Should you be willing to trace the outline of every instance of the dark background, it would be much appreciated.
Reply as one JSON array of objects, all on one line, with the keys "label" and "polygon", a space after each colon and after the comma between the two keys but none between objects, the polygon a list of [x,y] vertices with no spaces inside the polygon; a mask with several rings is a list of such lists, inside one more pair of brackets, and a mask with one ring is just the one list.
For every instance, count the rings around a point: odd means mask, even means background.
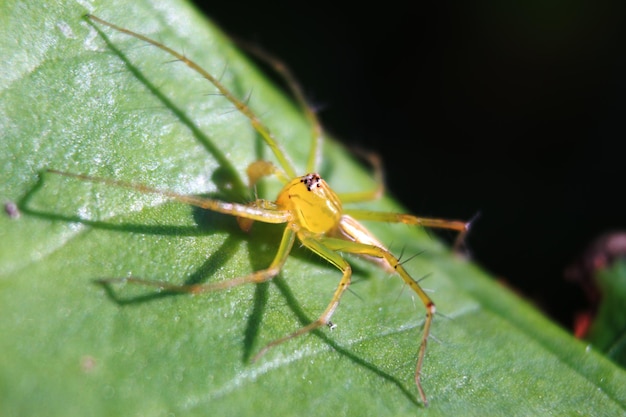
[{"label": "dark background", "polygon": [[198,6],[227,32],[260,45],[286,62],[304,87],[310,101],[318,107],[326,130],[347,144],[376,151],[384,158],[388,189],[409,211],[425,216],[469,219],[480,213],[467,242],[474,260],[538,305],[569,329],[575,312],[586,307],[582,289],[564,279],[564,270],[600,234],[626,228],[626,215],[621,197],[624,187],[623,146],[626,130],[624,121],[626,80],[625,4],[624,0],[503,2],[495,0],[477,2],[383,3],[346,5],[324,1],[300,2],[280,0],[271,2],[197,2]]}]

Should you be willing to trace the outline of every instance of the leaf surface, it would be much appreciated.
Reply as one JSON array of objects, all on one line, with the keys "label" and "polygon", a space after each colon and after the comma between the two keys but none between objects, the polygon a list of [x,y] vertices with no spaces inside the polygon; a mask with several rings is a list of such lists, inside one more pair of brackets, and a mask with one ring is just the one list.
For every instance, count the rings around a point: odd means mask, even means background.
[{"label": "leaf surface", "polygon": [[[0,216],[0,414],[4,416],[47,415],[283,415],[469,415],[624,414],[626,399],[624,371],[574,339],[483,273],[478,266],[457,258],[433,236],[403,225],[371,224],[371,229],[397,253],[423,253],[405,265],[431,292],[441,315],[436,318],[423,372],[423,383],[431,404],[426,410],[417,402],[413,376],[424,310],[400,281],[361,259],[349,258],[354,267],[354,283],[333,318],[337,330],[325,329],[278,346],[253,364],[249,359],[264,345],[314,319],[326,307],[341,274],[308,251],[296,247],[279,277],[270,283],[196,296],[167,294],[129,284],[105,288],[93,282],[98,278],[135,276],[178,283],[223,280],[263,268],[272,260],[281,234],[280,227],[257,223],[249,235],[240,231],[233,217],[198,210],[154,195],[42,173],[47,168],[136,182],[188,194],[203,194],[242,201],[251,198],[244,186],[246,166],[259,158],[273,158],[249,123],[201,77],[155,48],[104,27],[101,34],[81,17],[88,12],[156,39],[198,61],[252,107],[279,140],[300,173],[306,164],[310,127],[294,104],[260,75],[227,38],[188,5],[178,1],[95,2],[92,10],[70,0],[30,6],[27,2],[7,1],[0,5],[2,20],[0,78],[0,197],[18,205],[21,212]],[[372,175],[335,142],[328,139],[320,172],[337,191],[357,191],[373,187]],[[363,208],[398,211],[402,210],[387,198]],[[279,185],[268,179],[258,192],[274,196]]]}]

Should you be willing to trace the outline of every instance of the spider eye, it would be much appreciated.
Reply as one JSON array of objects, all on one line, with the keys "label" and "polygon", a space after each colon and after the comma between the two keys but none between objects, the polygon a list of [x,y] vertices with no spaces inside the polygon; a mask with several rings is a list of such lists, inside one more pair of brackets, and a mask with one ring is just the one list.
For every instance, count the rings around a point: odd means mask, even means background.
[{"label": "spider eye", "polygon": [[321,177],[316,173],[310,173],[312,174],[308,174],[301,178],[300,182],[305,184],[306,187],[309,192],[314,187],[321,187]]}]

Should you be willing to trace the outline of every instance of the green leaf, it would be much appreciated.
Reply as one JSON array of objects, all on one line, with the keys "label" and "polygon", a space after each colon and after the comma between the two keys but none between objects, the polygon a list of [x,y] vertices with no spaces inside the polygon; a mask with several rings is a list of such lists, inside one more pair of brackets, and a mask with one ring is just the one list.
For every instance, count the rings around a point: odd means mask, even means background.
[{"label": "green leaf", "polygon": [[[155,196],[40,172],[49,168],[137,182],[182,193],[215,195],[242,200],[248,198],[242,185],[247,165],[256,159],[272,157],[248,122],[195,73],[155,48],[104,27],[101,35],[81,17],[87,12],[157,39],[193,58],[221,79],[239,97],[245,97],[282,144],[301,173],[306,162],[310,127],[291,101],[269,84],[217,29],[186,4],[178,1],[92,2],[93,10],[67,0],[40,4],[10,0],[0,4],[0,67],[0,196],[4,203],[18,203],[21,216],[9,205],[0,225],[0,416],[209,415],[464,415],[624,414],[626,407],[626,372],[570,336],[484,274],[475,264],[454,257],[442,244],[422,231],[401,225],[371,224],[372,230],[397,253],[423,253],[405,265],[431,291],[441,315],[436,317],[423,371],[423,383],[431,405],[426,410],[418,403],[413,374],[425,309],[398,280],[362,260],[350,258],[355,270],[353,291],[345,296],[333,319],[337,330],[324,329],[278,346],[253,364],[249,359],[267,343],[316,318],[330,299],[341,274],[309,252],[296,247],[279,277],[270,283],[196,296],[164,294],[130,284],[105,288],[94,283],[97,278],[134,276],[180,283],[221,280],[259,270],[271,262],[282,229],[257,223],[249,235],[240,231],[232,217],[205,212]],[[337,191],[357,191],[374,186],[370,174],[351,159],[342,147],[330,140],[325,145],[322,173]],[[401,210],[390,199],[362,206],[378,210]],[[277,191],[276,181],[266,180],[260,190],[270,196]]]},{"label": "green leaf", "polygon": [[601,289],[602,300],[587,339],[597,348],[622,366],[626,366],[626,342],[625,338],[626,328],[626,313],[623,306],[626,301],[626,260],[618,259],[606,268],[598,270],[594,276]]}]

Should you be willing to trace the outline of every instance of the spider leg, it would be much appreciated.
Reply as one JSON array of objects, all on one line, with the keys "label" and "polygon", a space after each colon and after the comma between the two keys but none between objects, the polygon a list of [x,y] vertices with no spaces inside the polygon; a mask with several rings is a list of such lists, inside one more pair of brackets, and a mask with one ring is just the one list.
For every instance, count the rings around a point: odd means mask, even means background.
[{"label": "spider leg", "polygon": [[420,217],[409,214],[386,212],[380,212],[367,210],[353,209],[344,209],[343,213],[359,220],[364,220],[393,223],[403,223],[409,225],[418,225],[423,227],[452,230],[458,233],[454,246],[457,250],[463,243],[465,237],[469,230],[471,225],[471,221],[467,222],[456,220]]},{"label": "spider leg", "polygon": [[203,284],[179,285],[165,282],[149,280],[135,277],[103,279],[97,281],[102,284],[123,283],[131,283],[154,287],[164,290],[175,292],[188,293],[196,294],[226,289],[250,283],[259,283],[267,281],[275,277],[281,270],[293,246],[296,234],[290,227],[286,227],[277,252],[271,264],[266,268],[247,275],[222,281]]},{"label": "spider leg", "polygon": [[290,179],[286,175],[285,173],[269,161],[262,160],[258,160],[253,162],[248,166],[246,171],[248,178],[250,188],[253,188],[256,184],[261,178],[274,175],[284,184],[288,183]]},{"label": "spider leg", "polygon": [[255,361],[267,352],[271,348],[281,344],[330,323],[330,319],[339,304],[340,299],[350,284],[352,271],[350,265],[336,252],[331,248],[327,247],[320,238],[302,233],[298,233],[298,237],[302,244],[309,249],[338,268],[343,274],[338,286],[330,302],[327,307],[318,319],[286,336],[275,340],[265,346],[254,356],[253,361]]},{"label": "spider leg", "polygon": [[292,178],[296,176],[296,172],[292,165],[268,128],[261,121],[248,105],[243,101],[238,98],[229,90],[214,76],[205,70],[198,64],[184,55],[152,39],[145,36],[121,27],[90,14],[84,16],[91,24],[98,23],[135,38],[148,43],[160,49],[183,63],[208,81],[229,101],[235,106],[235,108],[249,119],[253,128],[259,133],[265,142],[271,149],[279,163],[286,173],[288,177]]},{"label": "spider leg", "polygon": [[415,292],[422,302],[426,310],[426,317],[424,323],[422,335],[415,372],[415,382],[424,405],[428,404],[425,393],[421,384],[421,373],[431,326],[435,311],[435,305],[432,300],[421,287],[415,279],[413,279],[403,266],[400,261],[385,248],[380,246],[362,243],[335,238],[322,238],[319,243],[326,248],[335,251],[384,259],[412,290]]},{"label": "spider leg", "polygon": [[304,92],[300,84],[289,68],[283,61],[256,45],[239,39],[235,39],[237,45],[241,47],[270,66],[273,70],[281,76],[295,99],[303,111],[305,116],[311,125],[311,145],[306,169],[308,173],[314,172],[321,158],[321,148],[323,140],[323,129],[315,111],[306,99]]},{"label": "spider leg", "polygon": [[357,149],[352,150],[368,161],[371,165],[374,171],[375,187],[370,190],[354,192],[340,193],[338,195],[343,204],[377,200],[383,195],[385,190],[384,176],[381,159],[377,154]]},{"label": "spider leg", "polygon": [[104,178],[66,172],[49,169],[44,172],[74,178],[89,182],[106,184],[113,186],[135,190],[142,193],[149,193],[161,195],[176,201],[209,210],[246,219],[268,223],[285,223],[289,220],[290,214],[286,211],[277,209],[274,205],[268,202],[265,205],[260,202],[250,205],[226,202],[199,196],[181,194],[166,190],[162,190],[140,184]]}]

